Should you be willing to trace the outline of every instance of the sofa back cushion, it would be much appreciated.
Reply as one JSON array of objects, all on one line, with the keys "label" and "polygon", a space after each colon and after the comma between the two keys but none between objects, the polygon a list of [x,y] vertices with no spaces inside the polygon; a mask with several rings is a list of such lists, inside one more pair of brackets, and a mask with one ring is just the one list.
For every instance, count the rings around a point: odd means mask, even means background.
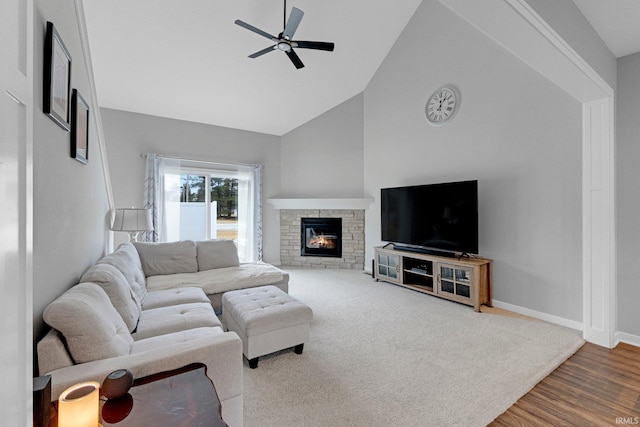
[{"label": "sofa back cushion", "polygon": [[146,286],[145,277],[137,250],[132,243],[123,243],[118,247],[116,251],[104,257],[98,261],[98,264],[109,264],[114,266],[123,274],[134,293],[140,302],[144,302],[148,292]]},{"label": "sofa back cushion", "polygon": [[104,290],[98,285],[91,283],[80,283],[67,291],[51,303],[45,310],[43,316],[46,323],[60,332],[64,336],[71,355],[76,364],[126,355],[130,350],[133,340],[123,320],[113,306]]},{"label": "sofa back cushion", "polygon": [[201,271],[209,270],[218,268],[233,267],[239,266],[239,261],[236,244],[231,240],[217,240],[200,241],[196,242],[197,250],[197,256],[198,270]]},{"label": "sofa back cushion", "polygon": [[183,241],[157,243],[137,242],[133,243],[139,255],[143,271],[146,277],[158,275],[163,275],[181,273],[192,273],[198,271],[196,245],[194,241],[188,240]]},{"label": "sofa back cushion", "polygon": [[82,277],[79,282],[89,282],[94,283],[102,287],[116,310],[121,316],[128,328],[129,332],[133,332],[137,325],[140,316],[141,308],[141,304],[123,274],[115,266],[108,264],[94,264]]}]

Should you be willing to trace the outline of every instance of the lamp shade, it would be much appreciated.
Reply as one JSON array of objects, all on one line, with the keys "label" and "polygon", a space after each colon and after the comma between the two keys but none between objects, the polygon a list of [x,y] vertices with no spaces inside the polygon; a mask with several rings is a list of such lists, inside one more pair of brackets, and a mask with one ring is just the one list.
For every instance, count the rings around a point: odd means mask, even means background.
[{"label": "lamp shade", "polygon": [[130,232],[145,231],[149,231],[153,230],[152,218],[150,209],[134,208],[119,208],[115,210],[115,218],[111,229],[114,231],[125,231]]},{"label": "lamp shade", "polygon": [[97,382],[87,382],[75,385],[65,390],[60,396],[58,403],[58,427],[98,427],[99,423],[99,394],[100,384]]}]

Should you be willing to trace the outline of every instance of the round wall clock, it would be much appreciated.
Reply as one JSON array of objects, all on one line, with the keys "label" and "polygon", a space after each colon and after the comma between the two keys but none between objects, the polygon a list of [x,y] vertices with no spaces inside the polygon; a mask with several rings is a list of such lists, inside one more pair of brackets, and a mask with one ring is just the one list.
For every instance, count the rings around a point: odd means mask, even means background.
[{"label": "round wall clock", "polygon": [[460,102],[460,96],[458,91],[453,86],[445,85],[435,91],[428,100],[425,109],[425,114],[428,122],[433,126],[442,126],[454,117],[458,109]]}]

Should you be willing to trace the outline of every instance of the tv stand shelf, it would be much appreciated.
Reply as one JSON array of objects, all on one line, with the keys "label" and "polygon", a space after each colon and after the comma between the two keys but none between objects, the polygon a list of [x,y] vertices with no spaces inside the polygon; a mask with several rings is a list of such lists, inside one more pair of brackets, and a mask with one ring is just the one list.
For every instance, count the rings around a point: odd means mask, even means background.
[{"label": "tv stand shelf", "polygon": [[381,280],[424,293],[469,305],[474,307],[475,311],[480,312],[480,305],[492,306],[491,288],[492,274],[492,260],[481,258],[464,258],[460,259],[403,250],[380,247],[375,247],[374,277],[376,281]]}]

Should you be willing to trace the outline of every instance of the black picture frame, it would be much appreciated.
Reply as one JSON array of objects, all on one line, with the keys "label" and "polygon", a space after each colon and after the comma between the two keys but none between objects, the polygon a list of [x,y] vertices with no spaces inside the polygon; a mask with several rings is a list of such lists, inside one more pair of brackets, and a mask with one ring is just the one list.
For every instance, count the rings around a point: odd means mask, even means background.
[{"label": "black picture frame", "polygon": [[47,22],[44,55],[44,63],[43,112],[49,116],[53,121],[66,131],[70,131],[70,119],[71,115],[70,108],[71,78],[71,71],[72,59],[70,54],[52,22]]},{"label": "black picture frame", "polygon": [[90,110],[88,105],[76,88],[72,90],[71,115],[72,118],[70,152],[71,157],[85,164],[88,164],[89,138],[89,128]]}]

